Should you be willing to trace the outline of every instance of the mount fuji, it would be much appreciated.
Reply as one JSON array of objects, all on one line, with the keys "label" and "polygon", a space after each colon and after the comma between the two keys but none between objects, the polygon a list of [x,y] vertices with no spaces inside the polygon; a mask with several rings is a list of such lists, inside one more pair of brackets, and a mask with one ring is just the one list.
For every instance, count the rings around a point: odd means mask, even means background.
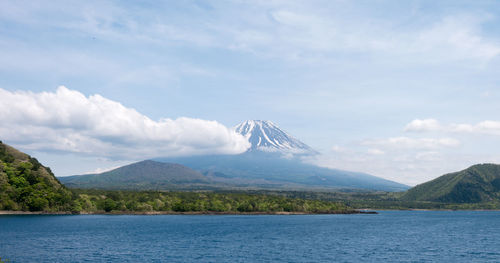
[{"label": "mount fuji", "polygon": [[407,190],[408,186],[367,174],[319,167],[302,161],[303,157],[310,157],[319,153],[304,143],[284,131],[270,121],[248,120],[234,127],[235,131],[246,137],[251,145],[246,152],[235,155],[211,155],[157,158],[122,167],[109,172],[92,175],[83,175],[59,178],[62,182],[71,187],[92,188],[159,190],[176,189],[180,190],[249,189],[324,190],[359,189],[367,190],[400,191]]},{"label": "mount fuji", "polygon": [[250,151],[279,152],[301,154],[317,154],[317,152],[307,145],[284,131],[270,121],[254,120],[248,120],[239,124],[235,128],[236,132],[246,137],[251,144]]},{"label": "mount fuji", "polygon": [[248,120],[234,126],[235,131],[246,137],[252,145],[246,152],[236,155],[212,155],[166,158],[157,158],[153,160],[181,164],[200,172],[215,182],[239,187],[252,188],[295,189],[356,189],[394,191],[408,190],[408,186],[367,174],[319,167],[311,164],[304,163],[301,158],[305,155],[315,155],[319,153],[312,148],[286,132],[270,121],[254,120]]}]

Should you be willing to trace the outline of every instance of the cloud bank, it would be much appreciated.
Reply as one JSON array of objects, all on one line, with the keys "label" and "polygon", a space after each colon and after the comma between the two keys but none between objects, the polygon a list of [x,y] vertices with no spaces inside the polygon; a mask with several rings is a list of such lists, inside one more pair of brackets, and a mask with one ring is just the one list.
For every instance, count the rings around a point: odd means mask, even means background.
[{"label": "cloud bank", "polygon": [[415,119],[405,126],[405,131],[410,132],[439,132],[458,133],[477,134],[500,135],[500,121],[486,120],[479,122],[475,124],[464,123],[456,124],[443,124],[438,121],[434,119]]},{"label": "cloud bank", "polygon": [[55,93],[45,92],[37,93],[21,91],[13,92],[0,89],[0,118],[2,122],[0,129],[0,138],[5,141],[29,150],[67,152],[115,158],[148,158],[160,156],[172,156],[206,154],[237,154],[245,151],[250,145],[246,139],[232,130],[217,122],[191,118],[163,119],[156,121],[152,120],[133,109],[125,107],[121,103],[107,99],[99,95],[93,95],[88,97],[77,91],[60,86]]},{"label": "cloud bank", "polygon": [[500,121],[490,120],[484,120],[473,123],[446,123],[433,118],[426,118],[422,119],[415,119],[406,124],[401,131],[404,135],[382,138],[370,138],[334,145],[327,154],[310,158],[305,161],[318,165],[331,168],[359,171],[365,172],[410,185],[415,185],[435,178],[444,174],[461,170],[478,163],[500,163],[500,156],[497,150],[497,146],[500,141]]},{"label": "cloud bank", "polygon": [[363,145],[385,147],[383,148],[402,149],[418,150],[421,149],[435,149],[445,147],[454,147],[460,145],[459,141],[453,138],[415,138],[405,137],[393,137],[385,139],[367,140],[362,143]]},{"label": "cloud bank", "polygon": [[305,158],[304,161],[317,165],[334,169],[340,169],[364,172],[392,180],[410,185],[415,185],[435,178],[443,174],[465,168],[467,165],[484,160],[477,157],[465,156],[453,154],[462,150],[463,143],[457,139],[448,137],[426,138],[418,138],[412,137],[401,136],[375,139],[368,139],[361,141],[353,142],[340,146],[337,145],[331,148],[331,152],[327,152],[322,155]]}]

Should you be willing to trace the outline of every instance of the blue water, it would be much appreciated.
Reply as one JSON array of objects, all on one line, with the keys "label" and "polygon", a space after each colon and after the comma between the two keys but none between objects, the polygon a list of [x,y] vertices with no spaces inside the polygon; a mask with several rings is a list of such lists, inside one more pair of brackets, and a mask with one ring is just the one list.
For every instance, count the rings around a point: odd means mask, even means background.
[{"label": "blue water", "polygon": [[118,216],[96,215],[56,216],[0,216],[0,257],[15,262],[275,262],[425,262],[429,261],[444,262],[500,262],[500,212],[469,212],[383,211],[376,215],[344,215],[252,216],[194,216],[180,215],[158,216]]}]

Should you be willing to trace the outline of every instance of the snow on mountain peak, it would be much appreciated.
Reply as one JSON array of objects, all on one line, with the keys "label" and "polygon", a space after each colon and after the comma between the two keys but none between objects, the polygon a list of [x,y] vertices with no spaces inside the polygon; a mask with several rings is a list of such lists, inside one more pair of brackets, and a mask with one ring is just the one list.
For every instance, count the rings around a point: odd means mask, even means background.
[{"label": "snow on mountain peak", "polygon": [[235,128],[236,132],[239,133],[247,138],[251,144],[249,151],[259,150],[269,152],[281,152],[301,154],[309,154],[316,153],[313,149],[299,140],[288,134],[270,121],[254,120],[248,120],[238,124]]}]

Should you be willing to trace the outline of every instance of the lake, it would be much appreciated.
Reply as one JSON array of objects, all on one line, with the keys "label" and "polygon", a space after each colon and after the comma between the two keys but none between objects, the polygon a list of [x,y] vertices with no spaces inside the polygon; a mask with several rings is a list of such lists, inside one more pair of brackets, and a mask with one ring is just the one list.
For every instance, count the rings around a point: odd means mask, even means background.
[{"label": "lake", "polygon": [[425,261],[456,262],[500,262],[500,211],[380,211],[380,214],[332,215],[162,215],[157,216],[127,215],[0,215],[0,257],[15,262],[207,262],[362,262],[421,262]]}]

